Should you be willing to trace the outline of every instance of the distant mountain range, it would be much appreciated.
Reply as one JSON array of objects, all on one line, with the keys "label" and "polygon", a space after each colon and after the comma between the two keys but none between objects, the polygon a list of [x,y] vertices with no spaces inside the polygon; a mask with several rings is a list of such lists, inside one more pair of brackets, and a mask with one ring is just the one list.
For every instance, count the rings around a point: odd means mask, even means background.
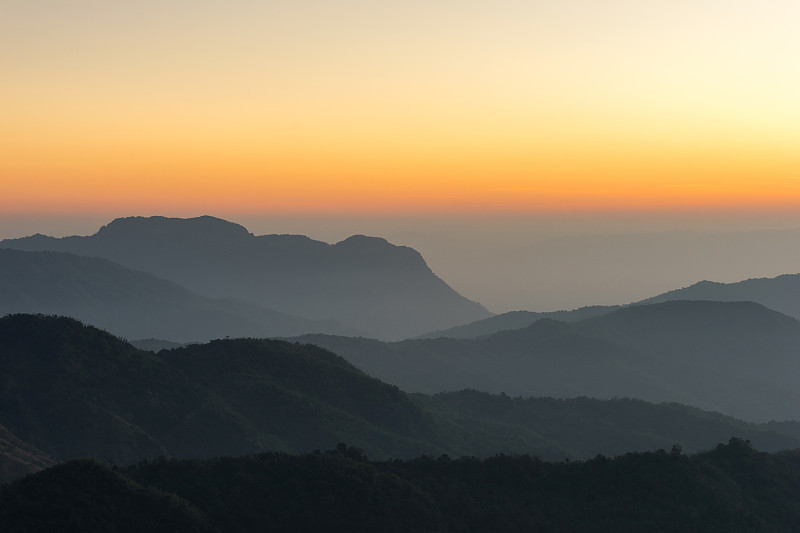
[{"label": "distant mountain range", "polygon": [[131,217],[114,220],[93,235],[56,238],[41,235],[0,241],[0,247],[31,251],[57,251],[102,258],[171,281],[207,297],[240,299],[260,307],[312,320],[333,320],[349,328],[377,338],[398,339],[418,335],[434,329],[442,329],[488,317],[490,313],[479,304],[461,296],[433,273],[418,252],[407,247],[393,245],[381,238],[354,236],[334,245],[295,235],[274,235],[254,236],[242,226],[216,218],[205,216],[189,219]]},{"label": "distant mountain range", "polygon": [[523,328],[529,326],[534,322],[543,318],[566,322],[575,322],[609,313],[624,306],[589,306],[573,310],[563,310],[548,312],[537,312],[520,310],[503,313],[494,316],[444,330],[439,330],[420,335],[417,339],[429,339],[441,337],[454,338],[475,338],[488,335],[502,331]]},{"label": "distant mountain range", "polygon": [[[670,291],[629,305],[651,304],[677,300],[699,300],[732,302],[751,301],[800,320],[800,274],[786,274],[772,278],[764,278],[750,279],[734,283],[722,283],[707,281],[702,281],[688,287]],[[447,337],[452,338],[474,338],[502,331],[525,327],[542,318],[549,318],[566,322],[573,322],[609,313],[626,306],[617,305],[613,306],[590,306],[577,309],[548,312],[512,311],[451,328],[429,332],[418,337],[423,338]]]},{"label": "distant mountain range", "polygon": [[433,338],[387,343],[366,339],[317,335],[302,336],[298,340],[323,346],[341,355],[367,373],[409,391],[429,393],[467,388],[514,395],[569,397],[580,395],[603,398],[628,396],[653,401],[675,401],[755,421],[800,418],[800,322],[752,302],[671,301],[659,304],[632,306],[571,324],[544,318],[525,328],[505,331],[474,339]]},{"label": "distant mountain range", "polygon": [[487,455],[498,453],[532,453],[547,459],[579,458],[682,445],[687,452],[705,449],[736,434],[767,450],[800,447],[800,434],[795,425],[761,426],[675,404],[658,405],[629,399],[604,401],[581,398],[570,400],[512,398],[470,391],[431,396],[411,395],[370,377],[337,355],[315,346],[255,339],[218,340],[155,353],[139,350],[113,336],[72,319],[37,315],[10,315],[0,319],[0,470],[7,480],[69,458],[90,456],[121,464],[159,456],[210,457],[276,450],[299,452],[331,447],[342,441],[363,449],[372,457],[409,457],[422,454]]},{"label": "distant mountain range", "polygon": [[213,299],[202,296],[178,285],[146,273],[129,269],[104,259],[57,252],[29,252],[0,248],[0,316],[11,313],[41,313],[71,316],[129,339],[156,337],[183,342],[196,342],[225,337],[262,337],[294,335],[311,332],[323,332],[343,334],[357,334],[332,321],[316,321],[288,315],[231,299]]},{"label": "distant mountain range", "polygon": [[720,283],[708,281],[702,281],[691,286],[675,290],[644,300],[640,304],[656,303],[673,300],[745,301],[753,301],[774,310],[800,320],[800,274],[787,274],[771,278],[764,278],[750,279],[734,283]]}]

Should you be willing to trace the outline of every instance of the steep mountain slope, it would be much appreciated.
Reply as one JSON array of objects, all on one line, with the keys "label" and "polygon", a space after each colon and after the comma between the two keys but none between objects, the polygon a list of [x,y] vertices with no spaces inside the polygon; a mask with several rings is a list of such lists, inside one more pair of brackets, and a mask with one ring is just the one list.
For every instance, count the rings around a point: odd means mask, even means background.
[{"label": "steep mountain slope", "polygon": [[584,395],[602,398],[629,396],[652,401],[675,401],[751,420],[800,419],[800,388],[800,322],[750,302],[669,302],[661,304],[634,306],[572,324],[543,319],[526,328],[505,331],[477,339],[434,339],[384,343],[369,340],[315,335],[300,338],[335,351],[371,375],[413,392],[432,392],[469,388],[513,395],[566,397]]},{"label": "steep mountain slope", "polygon": [[720,283],[708,281],[702,281],[691,286],[675,290],[644,300],[640,303],[649,304],[677,300],[741,301],[751,301],[800,320],[800,274],[787,274],[771,278],[764,278],[750,279],[734,283]]},{"label": "steep mountain slope", "polygon": [[132,270],[103,259],[56,252],[29,252],[0,248],[0,316],[11,313],[42,313],[72,316],[127,338],[160,337],[182,342],[203,341],[218,337],[271,336],[299,334],[305,332],[342,332],[347,330],[332,321],[315,321],[291,316],[232,300],[213,300],[192,292],[176,284],[143,272]]},{"label": "steep mountain slope", "polygon": [[131,268],[145,271],[180,284],[192,290],[211,297],[234,297],[286,313],[314,319],[334,319],[350,327],[380,338],[403,338],[491,316],[482,306],[461,296],[433,273],[418,252],[410,248],[393,245],[380,238],[354,236],[334,245],[312,240],[305,236],[277,235],[254,236],[240,225],[206,216],[192,219],[173,219],[161,217],[116,219],[91,236],[56,239],[40,235],[0,241],[0,247],[28,250],[53,250],[105,258]]},{"label": "steep mountain slope", "polygon": [[27,473],[38,471],[56,464],[55,460],[46,453],[24,442],[6,428],[0,424],[0,483],[20,477]]}]

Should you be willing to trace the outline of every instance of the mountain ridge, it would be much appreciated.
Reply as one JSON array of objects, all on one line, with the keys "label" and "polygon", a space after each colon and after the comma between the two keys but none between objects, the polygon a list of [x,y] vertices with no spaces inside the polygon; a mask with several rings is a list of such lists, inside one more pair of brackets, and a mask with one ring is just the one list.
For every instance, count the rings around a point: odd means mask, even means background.
[{"label": "mountain ridge", "polygon": [[[601,452],[612,455],[681,443],[687,451],[709,447],[735,434],[769,450],[800,447],[800,433],[793,424],[758,425],[689,407],[624,399],[602,401],[593,399],[516,398],[467,390],[431,396],[411,394],[369,376],[337,354],[314,345],[259,339],[225,339],[153,353],[139,350],[117,337],[69,318],[34,315],[10,315],[0,319],[0,405],[0,424],[7,429],[7,440],[29,455],[6,453],[14,462],[7,475],[38,470],[50,462],[91,455],[120,465],[162,456],[199,458],[273,451],[306,452],[348,442],[374,457],[398,458],[422,455],[486,456],[498,453],[532,453],[546,459],[587,458]],[[29,454],[35,449],[41,452],[35,462]]]},{"label": "mountain ridge", "polygon": [[31,252],[0,248],[0,316],[10,313],[31,312],[72,316],[127,338],[157,337],[182,342],[193,342],[228,336],[285,336],[293,333],[323,331],[344,333],[347,329],[331,321],[315,321],[293,316],[230,299],[213,299],[202,296],[175,283],[144,272],[132,270],[102,258],[81,256],[63,252]]},{"label": "mountain ridge", "polygon": [[431,331],[416,338],[450,337],[455,338],[475,338],[505,330],[522,328],[541,318],[552,318],[569,322],[579,321],[592,316],[599,316],[626,307],[659,303],[675,300],[716,301],[736,302],[743,301],[751,301],[800,320],[800,274],[784,274],[771,278],[751,278],[737,282],[726,283],[703,280],[683,288],[671,290],[651,297],[624,305],[588,306],[570,310],[540,312],[520,310],[497,314],[491,317],[443,330]]},{"label": "mountain ridge", "polygon": [[437,338],[408,340],[390,343],[355,338],[320,335],[301,336],[297,339],[323,346],[348,359],[368,373],[411,392],[431,393],[469,388],[505,394],[564,397],[580,395],[600,397],[629,396],[657,402],[674,401],[758,421],[799,417],[800,393],[791,381],[800,377],[800,321],[752,302],[673,301],[664,303],[624,307],[607,314],[570,323],[544,319],[523,328],[501,331],[474,339]]},{"label": "mountain ridge", "polygon": [[483,306],[464,297],[433,273],[419,253],[411,248],[392,244],[381,238],[356,235],[332,245],[303,236],[279,235],[255,236],[240,225],[209,216],[186,219],[159,217],[131,217],[113,220],[94,235],[57,238],[37,236],[0,241],[0,247],[28,250],[52,250],[105,258],[127,267],[151,273],[209,297],[233,297],[288,314],[316,320],[335,319],[346,327],[380,338],[397,339],[417,335],[433,328],[448,327],[492,315]]}]

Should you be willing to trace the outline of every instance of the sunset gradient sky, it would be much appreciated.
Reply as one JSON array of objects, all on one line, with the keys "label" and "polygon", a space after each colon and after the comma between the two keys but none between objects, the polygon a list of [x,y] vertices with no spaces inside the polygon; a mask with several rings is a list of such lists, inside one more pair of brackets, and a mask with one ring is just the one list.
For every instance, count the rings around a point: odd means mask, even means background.
[{"label": "sunset gradient sky", "polygon": [[0,213],[23,216],[89,213],[195,215],[204,213],[248,216],[489,214],[644,210],[798,210],[800,201],[800,4],[797,0],[681,0],[437,1],[57,0],[0,0]]}]

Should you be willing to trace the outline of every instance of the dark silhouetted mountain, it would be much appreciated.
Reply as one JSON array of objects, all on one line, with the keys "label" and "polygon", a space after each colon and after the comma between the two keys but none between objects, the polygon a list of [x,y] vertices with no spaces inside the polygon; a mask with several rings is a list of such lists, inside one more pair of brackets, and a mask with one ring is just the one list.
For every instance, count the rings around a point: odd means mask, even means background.
[{"label": "dark silhouetted mountain", "polygon": [[267,450],[308,451],[347,439],[380,456],[407,456],[436,449],[426,439],[433,435],[430,418],[402,392],[363,374],[343,359],[323,349],[284,342],[252,339],[222,340],[155,353],[140,350],[104,332],[71,319],[36,315],[8,315],[0,320],[0,375],[4,381],[0,391],[0,423],[17,437],[58,459],[89,456],[122,463],[169,454],[185,457],[232,455]]},{"label": "dark silhouetted mountain", "polygon": [[702,281],[688,287],[671,291],[645,300],[639,303],[649,304],[677,300],[739,301],[751,301],[800,320],[800,274],[787,274],[772,278],[750,279],[734,283],[720,283],[708,281]]},{"label": "dark silhouetted mountain", "polygon": [[800,418],[800,391],[795,384],[800,380],[800,322],[752,302],[675,302],[627,307],[598,317],[570,324],[543,318],[526,328],[501,332],[477,339],[452,339],[444,338],[385,343],[364,339],[314,335],[300,337],[305,342],[311,342],[335,351],[369,374],[412,392],[430,393],[467,388],[514,395],[567,397],[581,395],[603,398],[627,396],[653,401],[679,402],[755,421]]},{"label": "dark silhouetted mountain", "polygon": [[589,306],[573,310],[564,310],[549,312],[513,311],[500,314],[470,323],[443,330],[439,330],[421,335],[417,339],[425,339],[442,337],[453,338],[476,338],[493,334],[501,331],[524,328],[531,325],[535,321],[547,318],[564,322],[575,322],[609,313],[621,308],[623,306]]},{"label": "dark silhouetted mountain", "polygon": [[160,217],[116,219],[91,236],[54,238],[37,235],[25,238],[0,241],[0,247],[28,250],[49,250],[101,257],[172,281],[204,295],[216,298],[232,297],[249,301],[260,306],[311,319],[334,319],[348,327],[382,338],[403,338],[488,317],[490,313],[480,305],[461,296],[433,273],[418,252],[408,247],[393,245],[381,238],[354,236],[333,245],[294,235],[252,236],[243,226],[206,216],[192,219],[177,219]]},{"label": "dark silhouetted mountain", "polygon": [[171,533],[179,532],[196,533],[213,531],[206,523],[202,514],[181,498],[150,487],[143,487],[130,478],[112,470],[95,460],[77,459],[52,467],[37,475],[27,477],[0,489],[0,529],[6,533],[28,533],[54,531],[69,531],[90,533],[117,532],[141,533],[145,531]]},{"label": "dark silhouetted mountain", "polygon": [[768,451],[800,446],[800,435],[770,429],[685,407],[626,400],[603,401],[587,399],[567,400],[511,398],[467,391],[430,397],[408,394],[368,376],[337,355],[316,346],[255,339],[218,340],[155,353],[138,350],[120,339],[71,319],[36,315],[11,315],[0,319],[0,423],[5,429],[8,455],[25,456],[6,472],[11,477],[49,465],[48,461],[90,456],[125,464],[162,455],[199,458],[277,450],[300,452],[323,448],[348,441],[375,457],[411,457],[418,454],[489,455],[496,453],[532,453],[546,459],[587,458],[599,453],[618,454],[681,443],[688,452],[706,448],[734,434],[744,436]]},{"label": "dark silhouetted mountain", "polygon": [[113,470],[88,460],[71,461],[0,488],[0,528],[5,532],[74,531],[210,531],[244,533],[265,531],[318,532],[528,532],[559,533],[567,531],[594,533],[619,532],[690,533],[768,532],[793,533],[800,529],[800,451],[771,454],[756,451],[748,441],[733,437],[726,443],[699,454],[686,455],[677,447],[610,458],[600,455],[588,461],[548,463],[527,455],[500,455],[481,460],[476,458],[420,457],[412,460],[370,461],[356,448],[342,444],[335,450],[302,455],[275,453],[200,461],[161,460]]},{"label": "dark silhouetted mountain", "polygon": [[315,321],[287,315],[234,300],[213,300],[192,292],[176,284],[146,273],[132,270],[103,259],[56,252],[27,252],[10,249],[0,249],[0,316],[11,313],[45,313],[71,316],[128,338],[159,337],[183,342],[208,340],[221,337],[266,336],[283,336],[308,332],[342,332],[346,329],[332,321]]}]

